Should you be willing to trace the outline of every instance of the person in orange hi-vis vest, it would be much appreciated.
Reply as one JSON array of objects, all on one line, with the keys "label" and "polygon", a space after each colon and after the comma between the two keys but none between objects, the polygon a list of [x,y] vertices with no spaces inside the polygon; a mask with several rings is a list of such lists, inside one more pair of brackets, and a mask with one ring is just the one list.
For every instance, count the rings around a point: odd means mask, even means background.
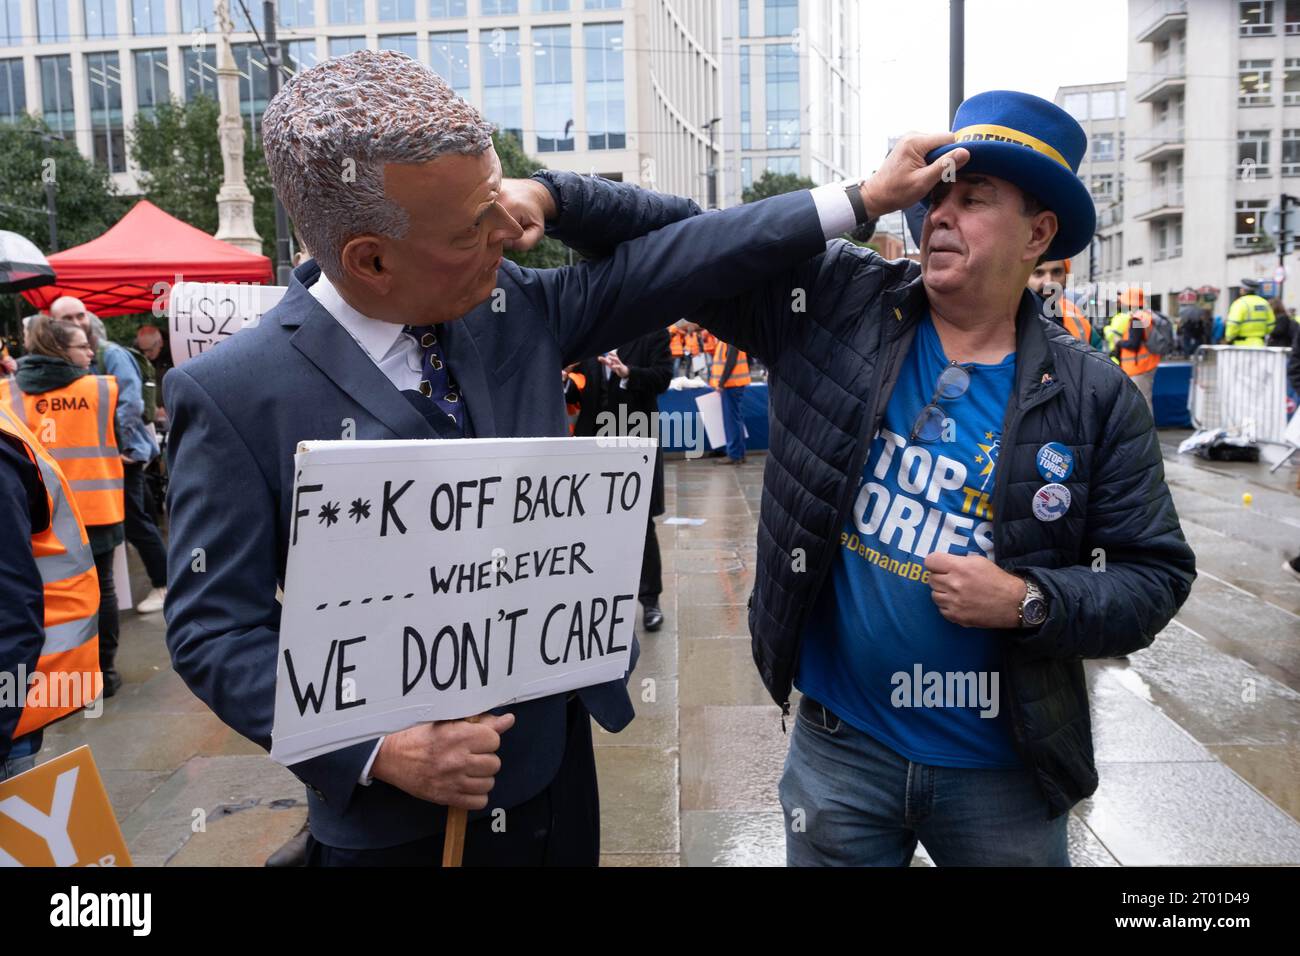
[{"label": "person in orange hi-vis vest", "polygon": [[1032,291],[1044,298],[1046,309],[1044,313],[1049,319],[1062,326],[1078,340],[1099,351],[1105,351],[1105,341],[1099,329],[1093,326],[1084,313],[1064,293],[1064,288],[1071,271],[1071,259],[1047,260],[1037,264],[1027,283]]},{"label": "person in orange hi-vis vest", "polygon": [[15,377],[0,383],[0,403],[26,424],[55,460],[59,461],[88,532],[99,584],[99,657],[106,698],[114,695],[122,682],[114,667],[119,635],[117,599],[113,575],[113,550],[124,541],[124,470],[114,426],[118,391],[116,379],[86,373],[94,356],[84,332],[75,324],[40,315],[28,328],[30,353],[20,359]]},{"label": "person in orange hi-vis vest", "polygon": [[12,688],[26,688],[26,697],[10,701],[0,698],[0,781],[34,767],[46,725],[90,704],[103,688],[98,662],[98,621],[99,589],[91,546],[73,494],[59,465],[10,407],[0,403],[0,674],[13,679]]},{"label": "person in orange hi-vis vest", "polygon": [[723,419],[726,437],[726,457],[718,460],[718,464],[743,465],[745,458],[745,439],[742,406],[745,389],[751,382],[747,353],[719,340],[715,346],[709,384],[720,392],[722,400]]}]

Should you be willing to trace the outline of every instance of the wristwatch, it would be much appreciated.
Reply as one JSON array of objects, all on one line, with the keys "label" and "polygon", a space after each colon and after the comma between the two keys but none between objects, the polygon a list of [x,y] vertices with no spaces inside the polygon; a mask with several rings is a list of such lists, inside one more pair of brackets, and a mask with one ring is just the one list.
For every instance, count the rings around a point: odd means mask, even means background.
[{"label": "wristwatch", "polygon": [[1018,608],[1019,616],[1019,627],[1024,628],[1031,628],[1040,626],[1046,619],[1048,615],[1048,598],[1035,582],[1026,576],[1021,576],[1026,586],[1026,593]]},{"label": "wristwatch", "polygon": [[864,242],[871,238],[874,233],[877,221],[869,215],[861,195],[862,180],[846,185],[845,192],[854,211],[856,225],[851,234],[857,241]]}]

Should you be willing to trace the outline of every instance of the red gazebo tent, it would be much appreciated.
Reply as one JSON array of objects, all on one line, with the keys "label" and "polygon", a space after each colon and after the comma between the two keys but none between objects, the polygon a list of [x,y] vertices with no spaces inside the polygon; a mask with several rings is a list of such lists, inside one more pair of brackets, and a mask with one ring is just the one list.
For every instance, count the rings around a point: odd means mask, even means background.
[{"label": "red gazebo tent", "polygon": [[56,284],[24,291],[22,295],[35,307],[43,309],[60,296],[72,295],[82,300],[88,309],[101,317],[152,311],[159,291],[168,290],[176,281],[269,283],[273,276],[271,261],[266,256],[241,250],[169,215],[147,200],[141,200],[114,226],[94,240],[47,257],[56,277]]}]

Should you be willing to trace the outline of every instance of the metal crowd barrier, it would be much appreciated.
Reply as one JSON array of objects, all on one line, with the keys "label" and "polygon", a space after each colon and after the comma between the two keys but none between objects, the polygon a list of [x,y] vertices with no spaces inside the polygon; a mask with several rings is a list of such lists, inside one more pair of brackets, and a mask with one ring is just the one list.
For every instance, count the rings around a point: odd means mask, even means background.
[{"label": "metal crowd barrier", "polygon": [[1225,345],[1205,345],[1198,348],[1193,358],[1192,380],[1188,401],[1190,416],[1196,429],[1226,429],[1256,442],[1285,444],[1287,395],[1286,372],[1289,349],[1273,347],[1248,347]]}]

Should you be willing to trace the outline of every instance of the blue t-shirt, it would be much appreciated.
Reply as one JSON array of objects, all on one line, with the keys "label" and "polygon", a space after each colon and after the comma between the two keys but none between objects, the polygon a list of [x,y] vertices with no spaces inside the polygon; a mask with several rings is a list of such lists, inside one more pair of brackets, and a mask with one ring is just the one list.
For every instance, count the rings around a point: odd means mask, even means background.
[{"label": "blue t-shirt", "polygon": [[932,600],[925,558],[934,551],[993,557],[992,497],[1003,421],[1015,381],[1015,353],[996,365],[966,364],[971,384],[960,398],[937,400],[947,419],[944,436],[934,442],[908,441],[918,415],[934,394],[940,373],[949,363],[928,313],[916,334],[887,407],[880,432],[875,436],[826,586],[806,625],[795,684],[802,692],[822,702],[848,724],[872,736],[915,763],[970,768],[1019,768],[1010,717],[1001,703],[1001,642],[990,630],[963,627],[945,620]]}]

